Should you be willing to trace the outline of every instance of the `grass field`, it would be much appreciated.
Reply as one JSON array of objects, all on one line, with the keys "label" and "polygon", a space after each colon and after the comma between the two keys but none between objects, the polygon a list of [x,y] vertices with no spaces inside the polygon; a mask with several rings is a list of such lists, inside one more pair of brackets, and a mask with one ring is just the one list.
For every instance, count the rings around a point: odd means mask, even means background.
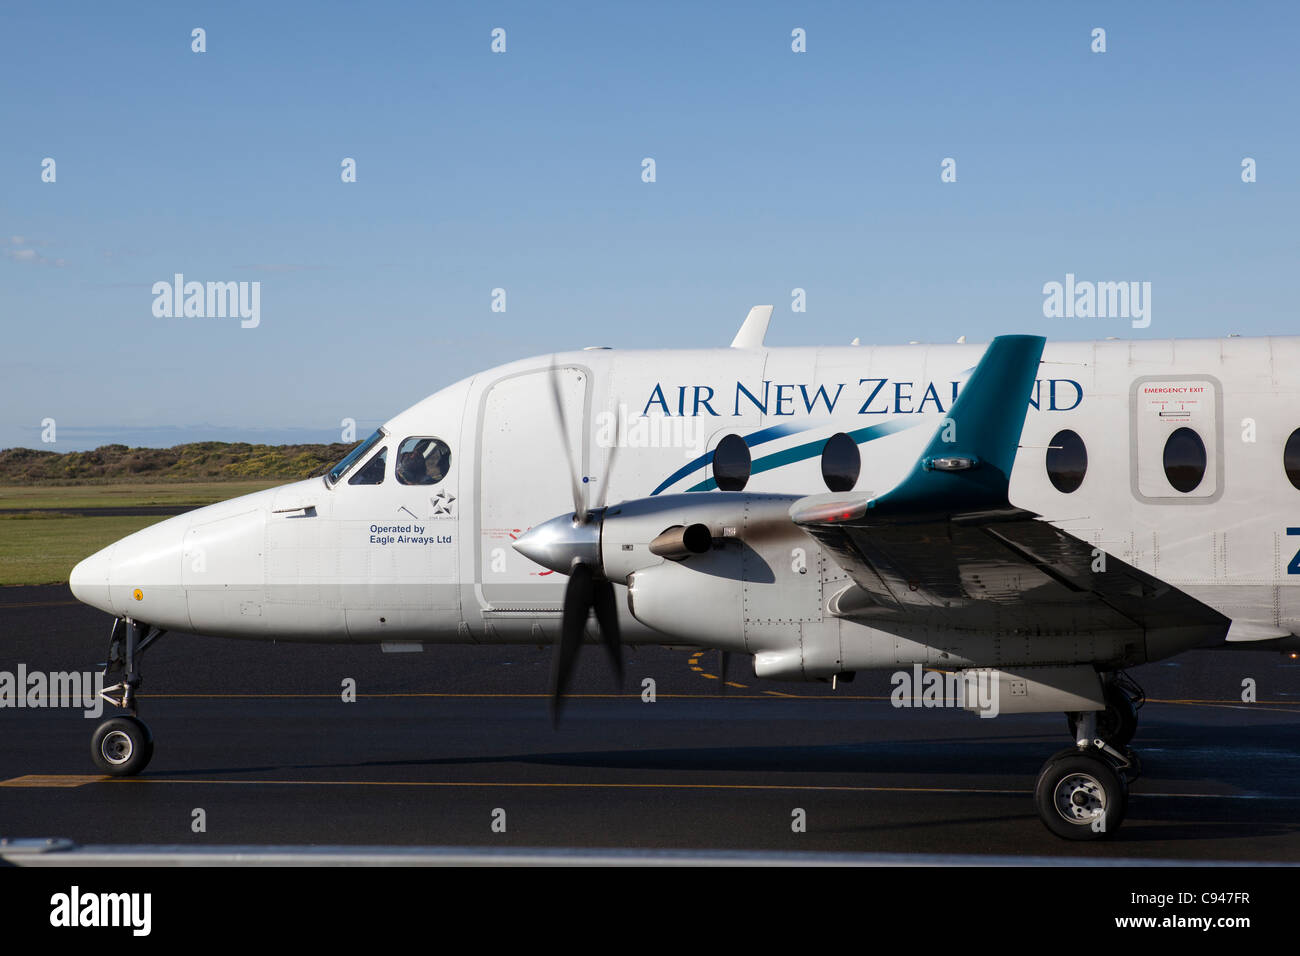
[{"label": "grass field", "polygon": [[165,519],[165,517],[114,517],[24,516],[0,516],[0,586],[65,583],[73,566],[79,561],[123,536]]},{"label": "grass field", "polygon": [[31,508],[71,508],[145,506],[156,505],[201,506],[287,483],[283,480],[256,481],[143,483],[62,486],[44,485],[24,486],[0,485],[0,509]]},{"label": "grass field", "polygon": [[[0,586],[65,583],[74,564],[119,538],[157,522],[166,516],[113,517],[48,514],[0,514]],[[285,483],[281,481],[241,481],[156,484],[117,484],[66,486],[0,486],[0,509],[32,508],[39,509],[156,506],[202,506]]]}]

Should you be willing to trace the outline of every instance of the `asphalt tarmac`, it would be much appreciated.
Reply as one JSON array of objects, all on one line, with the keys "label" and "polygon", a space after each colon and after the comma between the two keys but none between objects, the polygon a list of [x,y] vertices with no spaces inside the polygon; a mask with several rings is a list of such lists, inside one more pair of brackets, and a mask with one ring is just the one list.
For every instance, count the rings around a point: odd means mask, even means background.
[{"label": "asphalt tarmac", "polygon": [[[168,634],[145,656],[142,715],[154,732],[157,752],[145,774],[135,778],[101,778],[89,759],[89,740],[96,722],[75,709],[0,709],[0,838],[64,837],[83,844],[466,846],[742,850],[1118,859],[1300,862],[1300,663],[1273,652],[1199,651],[1132,671],[1149,696],[1134,745],[1144,761],[1122,829],[1105,843],[1069,843],[1052,836],[1037,819],[1031,793],[1042,762],[1069,743],[1062,715],[1008,715],[987,721],[958,710],[893,708],[888,672],[866,673],[840,685],[758,682],[745,662],[733,662],[726,695],[720,696],[716,653],[656,647],[629,650],[623,691],[617,692],[600,648],[584,648],[569,707],[555,730],[546,711],[551,650],[537,647],[431,646],[421,653],[383,653],[378,647],[254,643]],[[0,588],[0,672],[94,670],[106,648],[110,618],[75,602],[66,587]],[[1257,702],[1241,701],[1245,679],[1255,681]],[[344,680],[355,680],[356,701],[343,701]],[[641,699],[645,678],[655,681],[655,701]]]}]

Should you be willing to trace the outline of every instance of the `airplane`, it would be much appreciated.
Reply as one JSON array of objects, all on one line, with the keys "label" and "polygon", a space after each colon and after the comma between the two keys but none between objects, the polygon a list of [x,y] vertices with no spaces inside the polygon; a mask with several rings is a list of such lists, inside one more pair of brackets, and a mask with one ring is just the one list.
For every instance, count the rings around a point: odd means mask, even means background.
[{"label": "airplane", "polygon": [[1035,785],[1035,809],[1048,830],[1068,840],[1104,839],[1119,830],[1141,761],[1130,747],[1144,696],[1127,669],[1199,647],[1296,650],[1300,643],[1300,523],[1289,512],[1300,486],[1300,337],[1058,342],[1031,335],[1000,335],[987,344],[768,348],[771,306],[754,307],[728,348],[629,351],[597,347],[520,360],[464,378],[393,417],[322,475],[201,508],[135,532],[77,564],[69,580],[76,598],[113,616],[104,696],[124,712],[95,728],[91,756],[104,774],[139,774],[152,758],[153,736],[138,715],[142,655],[167,631],[242,639],[386,645],[553,643],[552,702],[557,716],[582,644],[605,644],[617,667],[622,644],[691,645],[749,657],[757,679],[848,681],[860,670],[910,670],[993,684],[999,713],[1065,713],[1072,744],[1046,760]]}]

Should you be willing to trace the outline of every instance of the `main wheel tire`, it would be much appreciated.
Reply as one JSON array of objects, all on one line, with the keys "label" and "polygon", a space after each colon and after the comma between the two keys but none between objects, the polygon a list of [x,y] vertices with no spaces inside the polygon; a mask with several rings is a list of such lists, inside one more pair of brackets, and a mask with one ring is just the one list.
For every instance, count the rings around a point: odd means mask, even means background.
[{"label": "main wheel tire", "polygon": [[154,749],[152,736],[147,726],[136,717],[122,716],[103,720],[96,728],[91,745],[92,760],[103,773],[118,776],[126,776],[140,773],[150,762]]},{"label": "main wheel tire", "polygon": [[1056,755],[1047,761],[1040,772],[1035,791],[1035,802],[1040,818],[1048,829],[1059,837],[1071,840],[1094,840],[1109,837],[1119,829],[1126,811],[1128,793],[1126,781],[1105,758],[1071,748]]},{"label": "main wheel tire", "polygon": [[[1113,684],[1108,684],[1104,689],[1105,710],[1098,713],[1097,722],[1097,735],[1108,744],[1118,750],[1123,750],[1135,736],[1138,723],[1137,710],[1132,699]],[[1068,711],[1066,715],[1071,739],[1077,741],[1078,713]]]}]

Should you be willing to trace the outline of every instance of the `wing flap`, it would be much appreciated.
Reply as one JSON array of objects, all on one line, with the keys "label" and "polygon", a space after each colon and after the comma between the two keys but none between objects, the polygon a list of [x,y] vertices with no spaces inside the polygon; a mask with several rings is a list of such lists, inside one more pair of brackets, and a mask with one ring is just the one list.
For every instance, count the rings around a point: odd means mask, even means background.
[{"label": "wing flap", "polygon": [[823,546],[871,601],[841,602],[845,616],[868,617],[883,609],[955,627],[1054,630],[1078,633],[1132,628],[1151,629],[1198,624],[1217,624],[1224,620],[1216,611],[1155,577],[1025,512],[1021,519],[984,525],[934,522],[909,526],[803,526]]}]

